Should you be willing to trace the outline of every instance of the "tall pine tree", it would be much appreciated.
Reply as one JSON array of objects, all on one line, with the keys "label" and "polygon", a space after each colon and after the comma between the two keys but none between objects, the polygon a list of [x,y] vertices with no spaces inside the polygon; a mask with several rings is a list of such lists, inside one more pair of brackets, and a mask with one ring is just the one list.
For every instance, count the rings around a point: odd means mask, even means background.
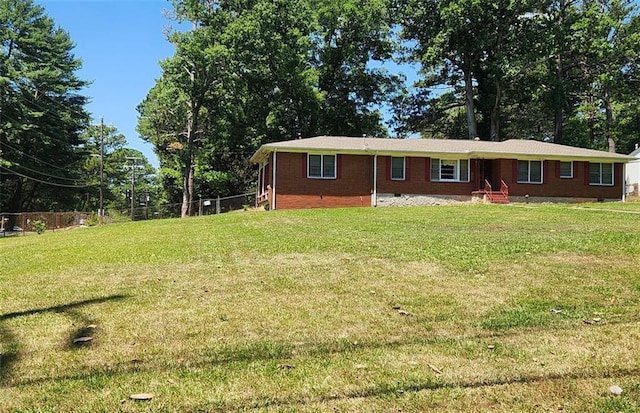
[{"label": "tall pine tree", "polygon": [[53,20],[46,15],[42,7],[34,4],[31,0],[9,0],[0,2],[0,146],[2,163],[0,167],[0,210],[15,211],[74,207],[82,190],[82,172],[85,158],[80,135],[90,119],[84,108],[87,99],[78,92],[88,83],[78,79],[75,73],[82,64],[72,53],[74,45],[66,32],[54,24]]}]

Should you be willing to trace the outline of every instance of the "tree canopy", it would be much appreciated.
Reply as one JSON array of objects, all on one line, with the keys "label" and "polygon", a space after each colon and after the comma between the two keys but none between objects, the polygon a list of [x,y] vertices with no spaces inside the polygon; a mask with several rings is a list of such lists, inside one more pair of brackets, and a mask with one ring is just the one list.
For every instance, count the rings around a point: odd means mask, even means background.
[{"label": "tree canopy", "polygon": [[81,63],[71,52],[73,43],[65,31],[55,26],[54,21],[44,14],[43,8],[27,0],[9,0],[0,3],[0,147],[2,163],[0,173],[0,208],[17,211],[36,208],[48,208],[53,205],[73,205],[78,191],[83,187],[82,168],[84,157],[80,135],[90,118],[84,108],[87,99],[78,92],[88,83],[77,78],[75,74]]},{"label": "tree canopy", "polygon": [[174,185],[180,184],[183,204],[183,216],[189,213],[187,205],[194,197],[236,194],[247,190],[253,179],[253,169],[247,159],[262,143],[320,134],[387,136],[380,105],[388,101],[400,86],[399,78],[385,70],[380,63],[390,60],[394,50],[389,2],[385,0],[311,1],[276,0],[216,1],[174,1],[177,21],[191,21],[190,31],[171,33],[169,40],[176,45],[176,55],[162,62],[163,73],[138,109],[140,113],[138,130],[145,139],[154,144],[164,171],[175,178],[165,181],[167,193],[179,194]]},{"label": "tree canopy", "polygon": [[[55,24],[42,7],[29,0],[9,0],[0,2],[0,212],[67,210],[98,211],[101,191],[105,208],[126,209],[129,203],[124,192],[129,180],[126,168],[127,157],[140,157],[148,176],[154,171],[140,152],[125,147],[126,139],[113,125],[92,125],[90,115],[85,109],[88,99],[82,92],[89,83],[78,78],[76,73],[81,67],[81,60],[73,55],[74,44],[67,33]],[[140,184],[154,187],[150,177],[149,182]],[[162,198],[156,192],[153,198]]]},{"label": "tree canopy", "polygon": [[[638,56],[640,42],[635,4],[627,0],[446,0],[343,0],[241,0],[174,0],[176,21],[192,23],[189,30],[173,32],[168,38],[177,48],[174,56],[161,63],[164,73],[139,107],[139,131],[146,140],[154,144],[163,169],[165,190],[187,205],[194,196],[203,197],[243,192],[252,185],[253,171],[247,160],[260,144],[304,136],[324,135],[389,136],[382,107],[392,107],[394,132],[401,137],[415,135],[424,137],[499,140],[510,138],[538,139],[601,149],[615,146],[626,152],[639,137]],[[419,65],[418,81],[407,89],[399,72],[386,69],[390,65]]]},{"label": "tree canopy", "polygon": [[618,145],[618,149],[628,153],[639,139],[638,93],[638,53],[640,48],[636,2],[625,0],[502,0],[492,1],[470,0],[444,1],[402,0],[399,4],[399,22],[405,46],[404,61],[420,64],[420,77],[412,92],[397,101],[396,118],[401,134],[419,133],[426,137],[467,138],[478,137],[485,140],[516,138],[547,140],[579,146],[602,149]]}]

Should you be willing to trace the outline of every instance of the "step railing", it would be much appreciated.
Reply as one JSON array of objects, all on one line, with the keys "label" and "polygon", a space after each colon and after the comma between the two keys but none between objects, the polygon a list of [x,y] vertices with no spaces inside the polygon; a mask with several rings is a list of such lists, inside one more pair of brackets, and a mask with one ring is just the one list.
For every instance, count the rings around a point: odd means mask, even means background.
[{"label": "step railing", "polygon": [[491,185],[488,180],[485,179],[484,186],[484,191],[489,201],[492,202],[493,200],[493,193]]},{"label": "step railing", "polygon": [[[496,194],[493,190],[491,185],[488,180],[485,179],[484,187],[484,191],[489,201],[493,203],[496,198]],[[502,179],[501,182],[499,193],[503,196],[506,201],[508,201],[509,191],[508,186]]]},{"label": "step railing", "polygon": [[508,199],[509,191],[507,184],[502,180],[501,179],[501,183],[500,192],[504,195],[506,199]]}]

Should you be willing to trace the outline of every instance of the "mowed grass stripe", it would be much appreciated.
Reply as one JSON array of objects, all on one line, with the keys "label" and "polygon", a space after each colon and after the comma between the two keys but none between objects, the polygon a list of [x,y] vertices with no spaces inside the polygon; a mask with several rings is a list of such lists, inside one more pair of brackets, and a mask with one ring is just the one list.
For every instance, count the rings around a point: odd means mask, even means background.
[{"label": "mowed grass stripe", "polygon": [[[640,375],[638,307],[640,294],[640,236],[636,216],[562,206],[517,206],[472,205],[455,207],[246,212],[207,217],[121,224],[0,240],[0,401],[0,411],[225,411],[229,410],[304,411],[466,410],[495,411],[535,411],[562,408],[566,411],[633,411],[640,408]],[[146,403],[127,400],[134,393],[154,393],[154,398]],[[623,396],[613,397],[607,392],[612,383],[624,388]],[[72,342],[81,333],[93,339],[82,346]]]}]

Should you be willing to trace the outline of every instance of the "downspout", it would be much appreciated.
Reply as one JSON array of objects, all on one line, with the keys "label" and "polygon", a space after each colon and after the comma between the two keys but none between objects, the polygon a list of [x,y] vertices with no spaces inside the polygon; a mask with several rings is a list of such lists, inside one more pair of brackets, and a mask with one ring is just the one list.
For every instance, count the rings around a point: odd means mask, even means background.
[{"label": "downspout", "polygon": [[622,166],[622,202],[626,202],[626,163],[623,163]]},{"label": "downspout", "polygon": [[272,182],[272,198],[271,202],[270,209],[275,210],[276,210],[276,154],[277,150],[275,149],[274,148],[273,157],[273,161]]},{"label": "downspout", "polygon": [[372,205],[373,207],[377,207],[377,161],[378,157],[377,152],[375,155],[374,153],[373,168],[373,190]]}]

